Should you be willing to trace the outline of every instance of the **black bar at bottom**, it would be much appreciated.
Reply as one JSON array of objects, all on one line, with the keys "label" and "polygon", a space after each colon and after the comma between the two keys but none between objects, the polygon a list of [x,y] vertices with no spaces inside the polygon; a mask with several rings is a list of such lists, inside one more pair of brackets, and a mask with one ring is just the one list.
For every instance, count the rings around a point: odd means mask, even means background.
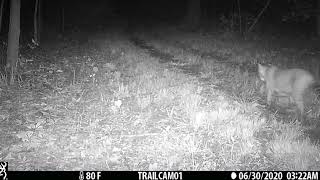
[{"label": "black bar at bottom", "polygon": [[8,171],[0,173],[0,180],[2,179],[5,174],[8,180],[17,179],[41,179],[49,178],[63,180],[61,179],[76,180],[97,180],[114,179],[123,178],[133,180],[182,180],[205,179],[213,179],[211,178],[222,180],[242,180],[257,179],[255,180],[265,179],[274,180],[272,179],[283,180],[287,179],[294,180],[302,179],[311,180],[320,180],[320,171],[299,171],[301,172],[293,171],[227,171]]},{"label": "black bar at bottom", "polygon": [[231,172],[217,171],[83,171],[81,174],[80,171],[8,171],[7,176],[8,180],[19,179],[31,179],[35,180],[40,179],[45,180],[45,178],[56,179],[63,180],[61,179],[76,180],[97,180],[114,179],[123,178],[133,180],[170,180],[170,177],[177,180],[186,180],[190,179],[203,178],[208,179],[217,178],[221,180],[227,180],[231,179]]}]

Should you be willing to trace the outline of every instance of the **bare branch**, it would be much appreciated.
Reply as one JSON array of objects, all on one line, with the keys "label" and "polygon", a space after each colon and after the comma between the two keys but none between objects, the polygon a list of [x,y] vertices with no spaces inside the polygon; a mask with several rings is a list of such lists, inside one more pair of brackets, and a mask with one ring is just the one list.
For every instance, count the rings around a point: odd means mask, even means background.
[{"label": "bare branch", "polygon": [[248,32],[251,32],[253,28],[256,24],[265,10],[266,10],[269,5],[271,1],[272,0],[268,0],[265,6],[264,7],[255,19],[253,23],[248,30]]}]

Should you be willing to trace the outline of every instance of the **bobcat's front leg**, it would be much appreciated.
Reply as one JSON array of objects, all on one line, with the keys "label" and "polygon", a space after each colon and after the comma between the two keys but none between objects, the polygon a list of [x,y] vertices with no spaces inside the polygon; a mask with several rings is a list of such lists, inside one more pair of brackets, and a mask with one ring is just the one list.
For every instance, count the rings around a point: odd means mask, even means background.
[{"label": "bobcat's front leg", "polygon": [[270,107],[271,104],[273,91],[271,89],[267,89],[267,103]]}]

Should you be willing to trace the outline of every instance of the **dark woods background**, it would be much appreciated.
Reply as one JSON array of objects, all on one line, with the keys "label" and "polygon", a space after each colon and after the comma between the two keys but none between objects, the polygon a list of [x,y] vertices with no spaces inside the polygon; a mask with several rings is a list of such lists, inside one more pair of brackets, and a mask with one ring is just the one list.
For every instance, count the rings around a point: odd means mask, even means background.
[{"label": "dark woods background", "polygon": [[[283,0],[279,1],[273,0],[160,0],[96,0],[92,1],[84,0],[71,0],[65,1],[61,0],[51,1],[39,0],[39,18],[37,22],[39,29],[35,31],[34,24],[35,0],[20,0],[21,3],[20,14],[20,27],[14,29],[20,29],[20,44],[24,42],[29,43],[32,38],[37,40],[36,45],[47,39],[66,32],[95,30],[101,28],[109,29],[115,27],[119,28],[131,33],[137,28],[150,31],[153,28],[170,25],[178,25],[182,27],[186,30],[195,31],[199,30],[208,32],[219,31],[243,34],[256,33],[290,35],[320,35],[320,18],[318,0]],[[9,29],[10,2],[18,2],[19,0],[1,0],[4,2],[0,35],[1,42],[7,42]],[[17,53],[11,45],[18,44],[16,43],[9,43],[11,61],[14,61]],[[4,45],[0,49],[1,55],[1,64],[5,64],[4,60],[6,52]],[[18,38],[18,34],[10,36]]]},{"label": "dark woods background", "polygon": [[[194,1],[200,5],[199,19],[199,24],[204,25],[222,25],[229,26],[231,23],[238,24],[239,14],[239,3],[240,5],[240,14],[243,24],[247,23],[247,25],[258,15],[267,2],[267,0],[160,0],[99,0],[90,1],[86,0],[70,0],[66,1],[62,0],[48,1],[41,0],[43,25],[46,30],[52,30],[57,31],[61,30],[61,22],[63,14],[66,27],[87,25],[88,27],[96,25],[108,25],[112,23],[122,23],[125,21],[131,25],[139,25],[147,22],[156,24],[163,22],[176,24],[177,22],[181,23],[185,22],[190,12],[189,3]],[[294,26],[302,28],[304,32],[315,32],[316,30],[317,0],[271,0],[269,5],[261,17],[258,23],[260,25],[270,25],[275,24],[284,26]],[[21,0],[21,27],[22,33],[27,32],[32,32],[33,24],[34,0]],[[5,0],[1,36],[7,34],[9,21],[9,0]]]}]

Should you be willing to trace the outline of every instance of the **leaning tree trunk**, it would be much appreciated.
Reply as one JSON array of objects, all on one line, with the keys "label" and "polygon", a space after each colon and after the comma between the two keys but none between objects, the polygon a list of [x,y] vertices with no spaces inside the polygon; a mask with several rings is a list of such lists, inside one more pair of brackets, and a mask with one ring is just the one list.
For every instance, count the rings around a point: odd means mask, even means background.
[{"label": "leaning tree trunk", "polygon": [[19,47],[20,27],[20,7],[21,3],[20,0],[11,0],[10,3],[10,19],[9,30],[8,39],[7,58],[7,67],[11,68],[10,79],[10,83],[11,85],[14,81],[14,76],[16,72],[16,68],[19,51]]},{"label": "leaning tree trunk", "polygon": [[201,11],[200,2],[199,0],[189,0],[188,4],[187,15],[187,22],[190,29],[194,29],[197,28],[200,22]]}]

